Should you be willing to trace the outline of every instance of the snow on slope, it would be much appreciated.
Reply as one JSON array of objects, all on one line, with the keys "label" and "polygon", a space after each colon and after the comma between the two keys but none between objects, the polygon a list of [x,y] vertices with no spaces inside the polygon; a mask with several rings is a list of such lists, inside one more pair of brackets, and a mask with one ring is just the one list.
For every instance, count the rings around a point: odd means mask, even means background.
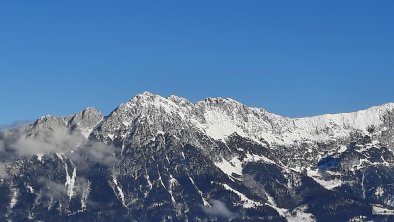
[{"label": "snow on slope", "polygon": [[388,209],[380,205],[373,205],[372,208],[372,213],[376,215],[394,215],[394,210],[392,209]]},{"label": "snow on slope", "polygon": [[[200,128],[204,130],[208,135],[215,139],[224,139],[232,133],[236,133],[242,136],[246,136],[257,141],[263,139],[271,144],[278,144],[283,145],[288,144],[292,144],[297,141],[325,141],[338,138],[346,138],[352,131],[357,130],[366,133],[369,126],[380,126],[382,123],[382,117],[386,112],[394,109],[394,103],[387,104],[352,113],[332,114],[311,117],[299,118],[290,118],[284,117],[270,113],[262,109],[248,108],[237,102],[227,99],[215,99],[217,100],[226,101],[222,104],[227,104],[228,107],[222,107],[208,106],[209,108],[204,110],[204,115],[206,122],[200,125]],[[225,112],[227,108],[230,112]],[[201,104],[200,101],[197,106]]]},{"label": "snow on slope", "polygon": [[332,114],[301,118],[289,118],[270,113],[263,109],[248,107],[232,99],[216,98],[209,98],[194,104],[183,98],[175,96],[171,96],[167,98],[152,94],[148,92],[144,93],[136,96],[128,102],[123,104],[113,111],[102,126],[108,132],[114,132],[120,128],[124,127],[128,127],[138,119],[142,119],[146,118],[147,123],[152,124],[154,120],[160,123],[155,126],[157,131],[163,131],[166,124],[171,124],[178,128],[188,128],[192,127],[201,131],[212,138],[218,140],[224,140],[231,134],[236,133],[241,136],[247,137],[255,141],[259,142],[263,140],[272,145],[284,145],[293,144],[297,142],[322,142],[334,139],[343,138],[347,138],[351,132],[357,130],[366,133],[369,126],[379,127],[382,123],[382,117],[385,113],[394,109],[394,103],[390,103],[380,106],[372,107],[368,109],[350,113]]},{"label": "snow on slope", "polygon": [[321,174],[320,174],[318,170],[313,170],[309,167],[305,170],[307,170],[307,175],[315,180],[315,181],[328,190],[331,190],[342,185],[343,181],[337,178],[332,179],[328,180],[323,179]]}]

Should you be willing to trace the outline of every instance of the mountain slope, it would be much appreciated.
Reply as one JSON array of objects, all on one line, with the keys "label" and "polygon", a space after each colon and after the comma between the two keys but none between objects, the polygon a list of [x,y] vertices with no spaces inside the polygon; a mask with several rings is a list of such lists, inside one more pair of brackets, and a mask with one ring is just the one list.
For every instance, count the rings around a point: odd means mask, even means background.
[{"label": "mountain slope", "polygon": [[172,96],[166,98],[146,92],[132,98],[104,117],[92,107],[70,117],[43,117],[29,125],[0,133],[1,164],[0,169],[0,210],[1,220],[17,221],[21,220],[102,221],[115,217],[117,221],[281,221],[319,221],[380,220],[394,220],[393,124],[394,120],[394,103],[387,104],[352,113],[326,115],[302,118],[287,118],[256,108],[250,108],[232,99],[210,98],[194,104],[183,98]]}]

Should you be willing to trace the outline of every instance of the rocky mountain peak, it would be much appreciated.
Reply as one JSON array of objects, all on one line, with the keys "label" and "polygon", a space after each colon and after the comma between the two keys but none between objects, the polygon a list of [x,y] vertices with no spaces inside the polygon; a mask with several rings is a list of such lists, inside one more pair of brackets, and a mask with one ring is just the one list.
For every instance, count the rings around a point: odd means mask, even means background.
[{"label": "rocky mountain peak", "polygon": [[99,111],[92,107],[88,107],[86,108],[80,112],[73,115],[68,122],[68,126],[72,128],[74,130],[78,130],[86,137],[88,137],[91,132],[96,125],[103,119],[103,115]]},{"label": "rocky mountain peak", "polygon": [[105,135],[99,137],[124,138],[127,133],[137,125],[141,125],[153,135],[160,131],[194,130],[215,139],[224,140],[233,133],[258,141],[265,141],[272,145],[294,144],[300,142],[326,142],[336,138],[341,139],[347,139],[353,131],[367,132],[370,126],[379,127],[383,125],[383,116],[391,112],[394,107],[392,103],[387,104],[352,113],[334,114],[329,114],[311,117],[297,118],[289,118],[274,114],[260,108],[251,108],[237,101],[227,98],[208,98],[194,104],[186,99],[174,95],[167,98],[147,92],[143,92],[117,107],[100,125],[96,133]]},{"label": "rocky mountain peak", "polygon": [[47,115],[39,118],[33,123],[26,126],[24,130],[30,134],[34,135],[43,131],[47,131],[49,133],[58,130],[67,130],[71,132],[76,132],[81,133],[86,139],[95,126],[103,119],[103,115],[98,111],[95,108],[89,107],[75,114],[68,116],[53,116]]}]

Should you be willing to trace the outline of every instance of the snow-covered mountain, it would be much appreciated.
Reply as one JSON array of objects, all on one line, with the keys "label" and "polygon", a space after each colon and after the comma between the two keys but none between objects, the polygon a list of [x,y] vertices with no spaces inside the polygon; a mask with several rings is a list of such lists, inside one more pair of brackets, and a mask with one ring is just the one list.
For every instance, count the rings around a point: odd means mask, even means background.
[{"label": "snow-covered mountain", "polygon": [[39,220],[46,221],[105,221],[109,219],[120,221],[360,221],[366,220],[385,221],[394,220],[394,130],[394,103],[387,104],[352,113],[332,114],[301,118],[291,118],[280,116],[259,108],[250,108],[232,99],[210,98],[194,103],[176,96],[165,98],[145,91],[124,103],[105,117],[93,108],[88,108],[72,116],[64,117],[45,116],[30,124],[0,133],[0,220],[11,221]]},{"label": "snow-covered mountain", "polygon": [[[394,109],[394,103],[390,103],[380,106],[372,107],[368,109],[352,113],[332,114],[302,118],[289,118],[270,113],[261,108],[250,108],[232,99],[214,98],[209,98],[194,104],[183,98],[172,96],[166,98],[146,92],[144,92],[118,107],[101,125],[109,135],[114,135],[115,131],[121,129],[128,129],[136,119],[147,118],[150,120],[149,124],[156,124],[159,119],[162,125],[153,129],[165,132],[164,123],[171,124],[181,124],[185,128],[195,128],[212,138],[218,140],[224,140],[230,135],[234,133],[257,141],[264,140],[273,145],[288,145],[303,141],[308,142],[324,142],[332,140],[348,138],[350,133],[357,131],[367,134],[370,127],[379,127],[383,125],[385,115]],[[172,126],[171,129],[177,129],[178,127]]]}]

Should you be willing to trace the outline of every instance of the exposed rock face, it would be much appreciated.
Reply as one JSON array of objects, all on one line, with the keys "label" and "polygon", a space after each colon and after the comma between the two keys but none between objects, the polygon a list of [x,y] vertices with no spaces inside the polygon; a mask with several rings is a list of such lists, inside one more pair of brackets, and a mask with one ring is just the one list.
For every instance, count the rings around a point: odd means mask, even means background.
[{"label": "exposed rock face", "polygon": [[387,104],[352,113],[326,115],[296,119],[279,116],[257,108],[250,108],[232,99],[210,98],[194,104],[185,99],[174,96],[166,98],[146,92],[122,104],[105,117],[91,107],[69,117],[54,117],[46,116],[29,125],[0,133],[0,221],[42,220],[47,221],[106,221],[110,219],[117,221],[333,221],[367,220],[386,221],[394,220],[394,130],[394,104]]}]

